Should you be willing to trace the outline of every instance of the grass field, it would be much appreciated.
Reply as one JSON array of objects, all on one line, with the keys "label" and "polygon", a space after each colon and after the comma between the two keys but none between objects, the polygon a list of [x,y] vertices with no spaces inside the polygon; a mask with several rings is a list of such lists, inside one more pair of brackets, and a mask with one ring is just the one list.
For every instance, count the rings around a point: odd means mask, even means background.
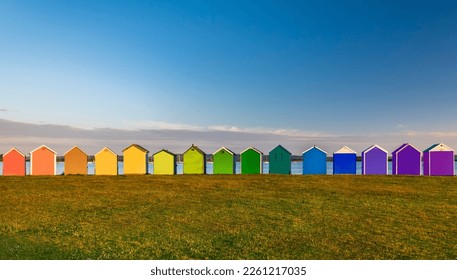
[{"label": "grass field", "polygon": [[457,177],[350,176],[314,176],[246,175],[226,176],[211,175],[201,176],[112,176],[0,177],[0,259],[457,259]]}]

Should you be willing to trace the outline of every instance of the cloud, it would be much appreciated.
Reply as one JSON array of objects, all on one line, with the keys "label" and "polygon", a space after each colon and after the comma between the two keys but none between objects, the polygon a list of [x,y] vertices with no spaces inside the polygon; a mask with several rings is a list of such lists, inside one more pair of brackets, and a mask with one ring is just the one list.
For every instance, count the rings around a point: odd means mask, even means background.
[{"label": "cloud", "polygon": [[9,110],[5,108],[0,108],[0,112],[8,112]]},{"label": "cloud", "polygon": [[153,153],[164,148],[176,153],[182,153],[192,144],[197,145],[207,153],[212,153],[224,145],[238,153],[251,145],[266,153],[280,143],[296,155],[316,144],[330,154],[346,144],[359,153],[373,144],[378,144],[391,152],[403,143],[410,142],[420,149],[424,149],[435,143],[443,142],[451,147],[457,147],[457,132],[436,131],[432,132],[416,131],[403,131],[371,133],[370,134],[354,133],[339,134],[322,131],[305,131],[296,129],[248,128],[226,125],[216,125],[206,127],[164,122],[143,122],[144,126],[138,123],[129,125],[128,128],[101,128],[85,129],[62,125],[46,124],[34,124],[17,122],[0,119],[0,154],[6,152],[12,147],[16,147],[26,154],[40,145],[45,144],[62,155],[76,144],[89,154],[94,154],[106,145],[120,155],[123,149],[131,144],[135,143],[143,146]]}]

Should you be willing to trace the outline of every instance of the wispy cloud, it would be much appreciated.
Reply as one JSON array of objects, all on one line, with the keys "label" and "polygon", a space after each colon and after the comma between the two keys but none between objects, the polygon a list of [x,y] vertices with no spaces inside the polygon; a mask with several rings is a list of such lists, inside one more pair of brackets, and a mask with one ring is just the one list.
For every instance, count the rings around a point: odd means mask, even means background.
[{"label": "wispy cloud", "polygon": [[442,142],[452,147],[457,147],[457,132],[438,131],[428,132],[407,130],[403,131],[371,133],[367,134],[356,133],[338,134],[321,131],[306,131],[294,129],[255,128],[248,128],[226,125],[216,125],[207,127],[165,122],[147,122],[128,125],[128,128],[106,128],[84,129],[61,125],[21,123],[0,119],[0,154],[8,150],[12,147],[17,147],[25,153],[32,150],[42,144],[48,145],[61,155],[74,145],[78,145],[90,154],[94,154],[104,146],[108,146],[120,154],[124,148],[133,143],[139,144],[153,152],[166,148],[176,153],[183,153],[191,144],[195,144],[208,153],[212,153],[222,146],[226,146],[236,152],[240,152],[249,146],[254,146],[266,154],[277,145],[281,144],[295,154],[299,154],[314,144],[331,153],[345,144],[359,153],[373,144],[378,144],[391,151],[403,143],[410,142],[420,149],[424,149],[434,143]]},{"label": "wispy cloud", "polygon": [[8,112],[9,110],[5,108],[0,108],[0,112]]}]

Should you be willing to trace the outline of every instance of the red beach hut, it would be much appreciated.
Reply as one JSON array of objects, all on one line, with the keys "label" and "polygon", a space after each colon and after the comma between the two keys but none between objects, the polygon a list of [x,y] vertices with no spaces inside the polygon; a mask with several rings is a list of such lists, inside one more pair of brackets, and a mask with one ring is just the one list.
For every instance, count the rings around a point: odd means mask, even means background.
[{"label": "red beach hut", "polygon": [[26,159],[25,155],[15,148],[13,148],[3,155],[3,175],[6,176],[25,176],[26,174]]},{"label": "red beach hut", "polygon": [[56,152],[44,145],[43,145],[30,152],[30,175],[56,175]]}]

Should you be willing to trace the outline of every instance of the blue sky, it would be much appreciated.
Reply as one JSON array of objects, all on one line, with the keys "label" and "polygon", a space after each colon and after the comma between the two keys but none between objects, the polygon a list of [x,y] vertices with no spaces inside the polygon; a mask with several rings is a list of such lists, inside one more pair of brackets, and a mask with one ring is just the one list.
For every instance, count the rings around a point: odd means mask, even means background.
[{"label": "blue sky", "polygon": [[0,119],[25,123],[66,125],[85,129],[100,128],[256,132],[290,135],[355,136],[379,135],[377,143],[387,142],[390,135],[405,135],[397,138],[400,143],[410,141],[409,135],[428,135],[426,141],[456,144],[457,116],[457,1],[167,1],[19,1],[1,0],[0,8]]}]

